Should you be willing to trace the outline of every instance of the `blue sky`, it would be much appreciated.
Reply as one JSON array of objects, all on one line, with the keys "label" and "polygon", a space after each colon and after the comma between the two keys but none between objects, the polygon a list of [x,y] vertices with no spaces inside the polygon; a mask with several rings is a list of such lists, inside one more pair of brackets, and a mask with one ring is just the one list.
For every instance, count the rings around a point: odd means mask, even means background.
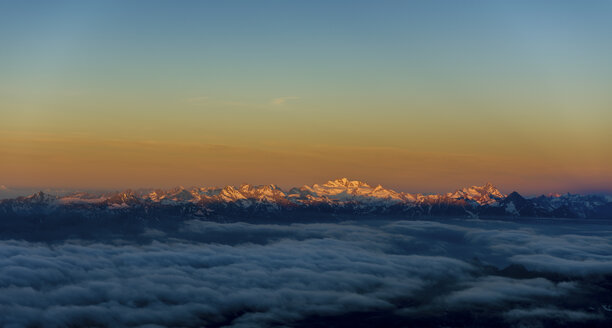
[{"label": "blue sky", "polygon": [[[612,179],[610,134],[612,118],[612,1],[179,1],[0,1],[0,106],[3,153],[13,159],[12,171],[32,157],[49,166],[39,149],[57,148],[65,152],[64,158],[83,158],[92,143],[173,141],[178,144],[218,145],[283,153],[287,161],[302,161],[296,154],[349,152],[367,154],[361,147],[390,151],[398,164],[393,170],[376,163],[376,156],[353,156],[367,165],[349,173],[383,182],[411,180],[394,185],[402,189],[432,185],[435,190],[472,181],[499,180],[504,184],[533,182],[531,171],[545,173],[554,165],[556,172],[538,183],[549,189],[600,189]],[[208,173],[201,179],[258,176],[270,178],[281,184],[323,181],[338,175],[342,165],[323,158],[317,174],[305,168],[276,177],[274,171],[256,173],[236,167],[237,171]],[[445,172],[440,179],[432,172],[419,177],[402,171],[401,166],[417,172],[427,169],[412,163],[425,158],[469,158],[488,161],[488,166],[505,166],[497,171],[463,174],[468,161],[437,169]],[[108,164],[126,170],[119,151],[110,150],[103,155],[118,160]],[[5,177],[3,184],[18,184],[28,174],[24,169],[23,176]],[[70,140],[70,144],[51,142],[51,148],[31,140]],[[167,150],[159,149],[143,157],[171,156]],[[33,166],[37,180],[50,175]],[[190,161],[203,160],[185,153],[178,157]],[[129,183],[134,186],[152,178],[144,177]],[[62,181],[48,180],[45,185],[59,185]],[[72,187],[86,178],[69,180]],[[20,151],[10,147],[20,141]],[[271,165],[262,159],[260,166]],[[563,177],[565,184],[554,183]]]}]

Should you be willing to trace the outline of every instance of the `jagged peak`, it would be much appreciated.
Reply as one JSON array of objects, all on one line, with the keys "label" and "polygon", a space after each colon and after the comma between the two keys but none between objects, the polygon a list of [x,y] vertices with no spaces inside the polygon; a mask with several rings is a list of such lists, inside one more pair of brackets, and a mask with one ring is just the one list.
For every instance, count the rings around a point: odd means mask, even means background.
[{"label": "jagged peak", "polygon": [[586,217],[598,206],[610,206],[612,199],[603,196],[589,195],[560,194],[553,195],[562,199],[548,199],[544,196],[533,198],[525,198],[515,191],[505,196],[490,182],[480,186],[475,186],[458,189],[454,193],[438,194],[411,194],[388,189],[379,184],[372,187],[363,181],[340,178],[320,185],[316,184],[299,188],[291,188],[287,193],[273,184],[256,185],[243,184],[238,187],[230,185],[223,187],[191,187],[187,189],[181,186],[170,189],[144,189],[116,191],[90,194],[83,192],[74,192],[70,194],[48,193],[41,191],[28,196],[24,196],[2,202],[16,211],[41,208],[47,206],[52,209],[57,207],[74,205],[95,207],[100,206],[111,210],[133,206],[147,208],[157,206],[178,205],[190,203],[202,206],[216,202],[236,203],[237,206],[248,208],[252,206],[259,207],[261,201],[272,208],[279,209],[285,206],[308,206],[312,204],[339,205],[343,206],[348,205],[367,212],[377,208],[387,210],[399,210],[403,205],[405,209],[428,210],[439,204],[448,204],[452,207],[465,206],[467,211],[489,210],[494,212],[501,207],[503,215],[517,215],[517,208],[523,214],[525,209],[539,215],[537,211],[549,211],[547,215],[566,215],[567,207],[582,217]]},{"label": "jagged peak", "polygon": [[252,189],[253,187],[252,185],[245,183],[244,183],[240,185],[237,189],[241,191],[242,192],[246,192]]},{"label": "jagged peak", "polygon": [[260,185],[256,187],[258,191],[281,191],[283,190],[276,185],[274,184],[267,184],[265,185]]},{"label": "jagged peak", "polygon": [[[360,187],[370,187],[368,184],[362,181],[356,180],[351,180],[345,177],[337,179],[328,181],[322,186],[327,187],[355,187],[353,188]],[[320,186],[316,184],[315,183],[314,187]]]},{"label": "jagged peak", "polygon": [[351,181],[351,180],[345,177],[342,178],[334,180],[336,182],[338,182],[344,184],[349,184],[347,183]]},{"label": "jagged peak", "polygon": [[481,190],[495,192],[499,192],[499,190],[494,184],[490,182],[486,182],[485,184],[481,186],[475,185],[468,187],[466,187],[459,190],[470,190],[468,189]]},{"label": "jagged peak", "polygon": [[507,195],[506,199],[523,199],[525,198],[516,191],[514,191]]},{"label": "jagged peak", "polygon": [[342,178],[337,179],[333,180],[330,180],[323,184],[325,186],[337,186],[339,185],[344,186],[348,185],[349,181],[350,180],[344,177]]},{"label": "jagged peak", "polygon": [[221,189],[223,190],[230,191],[234,191],[238,190],[233,186],[231,185],[228,185],[223,188]]},{"label": "jagged peak", "polygon": [[43,191],[40,191],[36,192],[26,197],[29,198],[35,198],[44,197],[46,195]]},{"label": "jagged peak", "polygon": [[130,189],[126,189],[128,190],[123,191],[118,194],[119,196],[125,199],[132,199],[137,197],[137,194],[132,190]]},{"label": "jagged peak", "polygon": [[39,203],[53,201],[57,199],[57,196],[51,195],[46,193],[42,191],[37,192],[23,198],[24,199],[33,202],[37,202]]},{"label": "jagged peak", "polygon": [[496,188],[492,183],[488,182],[482,186],[475,186],[467,187],[459,189],[452,193],[448,193],[447,197],[458,199],[466,199],[477,202],[482,205],[485,204],[491,204],[506,197],[503,193]]}]

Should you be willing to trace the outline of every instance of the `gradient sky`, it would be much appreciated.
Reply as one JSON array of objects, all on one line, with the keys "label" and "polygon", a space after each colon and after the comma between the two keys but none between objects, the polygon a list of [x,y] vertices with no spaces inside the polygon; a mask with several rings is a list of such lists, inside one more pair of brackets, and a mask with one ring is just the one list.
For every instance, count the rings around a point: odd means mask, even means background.
[{"label": "gradient sky", "polygon": [[6,1],[0,0],[0,184],[10,188],[40,187],[111,188],[275,183],[284,187],[322,182],[344,176],[409,192],[439,192],[490,181],[506,192],[516,189],[524,193],[612,191],[612,1]]}]

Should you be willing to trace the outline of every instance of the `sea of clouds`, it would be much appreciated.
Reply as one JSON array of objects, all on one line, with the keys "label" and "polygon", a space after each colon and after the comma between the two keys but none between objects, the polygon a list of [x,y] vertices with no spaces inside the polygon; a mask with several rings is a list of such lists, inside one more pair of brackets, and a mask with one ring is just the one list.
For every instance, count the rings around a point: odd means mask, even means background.
[{"label": "sea of clouds", "polygon": [[519,222],[471,220],[414,221],[359,221],[332,223],[269,224],[223,223],[193,220],[184,222],[178,231],[171,233],[153,229],[144,230],[137,240],[123,236],[102,241],[81,239],[40,242],[7,239],[0,241],[0,327],[59,327],[82,326],[109,327],[182,327],[205,326],[255,327],[282,326],[295,327],[358,326],[497,326],[536,327],[561,325],[607,327],[612,321],[612,312],[607,311],[612,303],[612,222],[598,221],[587,223],[577,221],[545,220]]}]

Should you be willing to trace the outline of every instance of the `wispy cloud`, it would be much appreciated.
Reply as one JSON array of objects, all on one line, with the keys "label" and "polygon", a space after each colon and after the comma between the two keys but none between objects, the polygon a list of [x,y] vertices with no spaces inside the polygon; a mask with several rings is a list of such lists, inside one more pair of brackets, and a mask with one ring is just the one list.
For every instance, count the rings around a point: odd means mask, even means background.
[{"label": "wispy cloud", "polygon": [[299,97],[291,96],[286,96],[288,97],[283,97],[275,98],[271,100],[271,104],[280,106],[285,104],[289,101],[301,99]]},{"label": "wispy cloud", "polygon": [[5,191],[9,190],[8,187],[7,187],[4,185],[0,185],[0,191]]}]

